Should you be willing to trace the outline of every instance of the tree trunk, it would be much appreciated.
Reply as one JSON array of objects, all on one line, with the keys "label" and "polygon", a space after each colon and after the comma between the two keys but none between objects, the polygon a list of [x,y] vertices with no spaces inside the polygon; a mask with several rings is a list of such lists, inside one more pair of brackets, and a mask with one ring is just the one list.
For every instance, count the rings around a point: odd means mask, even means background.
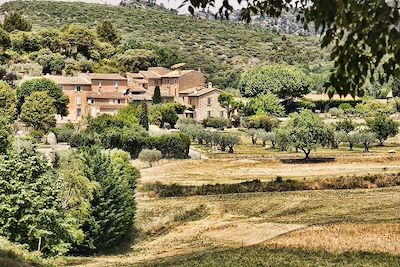
[{"label": "tree trunk", "polygon": [[353,144],[351,143],[349,143],[349,150],[352,151],[353,149]]},{"label": "tree trunk", "polygon": [[255,145],[256,143],[256,138],[255,140],[254,136],[252,136],[252,144]]},{"label": "tree trunk", "polygon": [[309,155],[311,151],[312,150],[303,149],[302,150],[305,154],[305,159],[309,160],[307,159],[309,159]]},{"label": "tree trunk", "polygon": [[379,146],[384,146],[384,140],[383,139],[379,139]]},{"label": "tree trunk", "polygon": [[234,153],[233,146],[229,146],[229,153],[232,153],[230,154]]},{"label": "tree trunk", "polygon": [[364,152],[367,153],[369,152],[369,147],[367,143],[364,143]]},{"label": "tree trunk", "polygon": [[275,149],[275,142],[274,141],[270,142],[272,143],[272,149]]}]

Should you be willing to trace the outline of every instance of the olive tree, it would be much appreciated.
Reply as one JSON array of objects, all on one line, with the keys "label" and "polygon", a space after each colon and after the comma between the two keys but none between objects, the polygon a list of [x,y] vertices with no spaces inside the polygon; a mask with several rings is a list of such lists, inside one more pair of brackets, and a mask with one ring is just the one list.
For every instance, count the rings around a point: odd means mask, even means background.
[{"label": "olive tree", "polygon": [[154,149],[143,149],[139,154],[138,156],[139,160],[143,161],[148,163],[150,167],[152,167],[154,163],[155,163],[161,160],[162,156],[162,155],[161,151]]},{"label": "olive tree", "polygon": [[309,159],[309,155],[311,151],[319,146],[326,146],[332,143],[334,136],[333,129],[328,125],[317,115],[308,110],[305,110],[300,113],[292,113],[289,117],[289,119],[278,128],[276,132],[279,142],[282,142],[281,147],[291,147],[303,151],[306,159]]},{"label": "olive tree", "polygon": [[251,137],[252,144],[255,145],[257,141],[259,132],[258,130],[254,128],[249,128],[251,129],[247,129],[246,132],[247,136]]},{"label": "olive tree", "polygon": [[399,123],[395,121],[389,117],[384,115],[385,114],[379,114],[374,117],[369,119],[367,119],[367,124],[369,128],[370,128],[372,132],[376,133],[376,136],[379,141],[379,145],[382,146],[389,136],[395,136],[399,131]]}]

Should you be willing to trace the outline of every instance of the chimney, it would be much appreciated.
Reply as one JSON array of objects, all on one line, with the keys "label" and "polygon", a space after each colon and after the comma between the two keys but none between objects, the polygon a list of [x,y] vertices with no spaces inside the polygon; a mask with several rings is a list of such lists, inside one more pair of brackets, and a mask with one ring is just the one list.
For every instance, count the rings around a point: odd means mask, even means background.
[{"label": "chimney", "polygon": [[212,83],[210,82],[208,82],[208,87],[209,89],[212,88]]}]

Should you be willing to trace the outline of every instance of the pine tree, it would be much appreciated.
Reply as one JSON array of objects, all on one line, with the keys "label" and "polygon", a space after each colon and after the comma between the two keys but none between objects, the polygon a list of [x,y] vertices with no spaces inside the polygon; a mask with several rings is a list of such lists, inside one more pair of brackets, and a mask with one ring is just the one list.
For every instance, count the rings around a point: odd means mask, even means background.
[{"label": "pine tree", "polygon": [[142,127],[148,131],[149,129],[148,112],[147,104],[144,100],[141,104],[141,108],[140,119],[139,123]]},{"label": "pine tree", "polygon": [[161,102],[161,96],[160,87],[158,86],[156,86],[154,92],[153,98],[152,101],[153,99],[153,104],[160,104]]}]

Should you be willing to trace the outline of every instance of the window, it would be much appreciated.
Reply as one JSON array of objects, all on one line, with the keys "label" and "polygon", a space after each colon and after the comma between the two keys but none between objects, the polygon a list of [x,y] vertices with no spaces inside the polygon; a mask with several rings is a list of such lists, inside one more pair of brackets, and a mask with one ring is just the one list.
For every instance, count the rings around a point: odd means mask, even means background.
[{"label": "window", "polygon": [[95,100],[93,99],[89,99],[88,102],[90,104],[95,104]]},{"label": "window", "polygon": [[119,81],[115,81],[114,84],[115,88],[118,89],[119,85]]},{"label": "window", "polygon": [[220,111],[220,117],[222,117],[223,119],[224,115],[224,111]]},{"label": "window", "polygon": [[77,85],[75,88],[76,92],[81,92],[82,88],[81,89],[81,85]]},{"label": "window", "polygon": [[98,85],[101,89],[103,81],[101,80],[98,81]]},{"label": "window", "polygon": [[81,116],[81,110],[79,107],[76,111],[76,116],[79,117]]},{"label": "window", "polygon": [[207,111],[207,116],[208,118],[212,116],[212,112],[211,111]]},{"label": "window", "polygon": [[210,106],[211,106],[211,97],[208,97],[207,100],[207,105]]},{"label": "window", "polygon": [[76,99],[76,103],[77,105],[81,105],[81,96],[77,96]]}]

